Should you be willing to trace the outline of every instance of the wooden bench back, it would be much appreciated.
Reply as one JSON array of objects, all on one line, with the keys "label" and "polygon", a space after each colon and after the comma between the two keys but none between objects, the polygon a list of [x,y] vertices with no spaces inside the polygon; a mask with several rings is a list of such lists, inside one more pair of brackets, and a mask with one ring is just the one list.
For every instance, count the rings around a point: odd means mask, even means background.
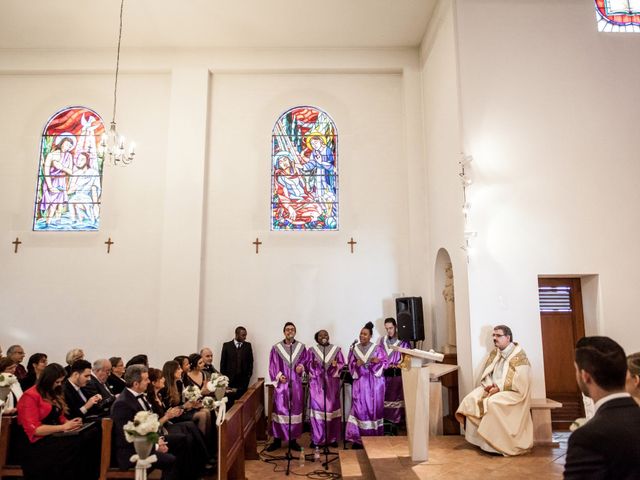
[{"label": "wooden bench back", "polygon": [[22,477],[23,473],[22,468],[18,465],[9,465],[7,464],[11,434],[12,425],[17,421],[15,416],[2,416],[0,431],[0,480],[3,476]]}]

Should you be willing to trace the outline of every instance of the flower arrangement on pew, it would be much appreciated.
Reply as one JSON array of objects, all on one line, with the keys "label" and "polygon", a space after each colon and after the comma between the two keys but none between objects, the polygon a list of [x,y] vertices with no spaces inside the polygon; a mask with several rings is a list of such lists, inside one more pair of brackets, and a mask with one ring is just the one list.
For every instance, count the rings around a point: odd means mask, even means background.
[{"label": "flower arrangement on pew", "polygon": [[224,420],[226,413],[226,406],[227,400],[226,393],[229,383],[229,379],[227,376],[217,373],[213,373],[210,380],[207,384],[207,388],[214,393],[216,399],[213,403],[212,409],[215,409],[217,417],[216,420],[216,425],[220,426]]},{"label": "flower arrangement on pew", "polygon": [[[140,460],[145,460],[149,456],[152,447],[160,438],[159,434],[160,424],[157,414],[147,411],[139,411],[132,421],[127,422],[123,428],[127,442],[133,443]],[[156,460],[150,460],[149,463],[151,463]]]},{"label": "flower arrangement on pew", "polygon": [[17,378],[13,374],[5,372],[0,374],[0,400],[6,401],[12,385],[18,382]]}]

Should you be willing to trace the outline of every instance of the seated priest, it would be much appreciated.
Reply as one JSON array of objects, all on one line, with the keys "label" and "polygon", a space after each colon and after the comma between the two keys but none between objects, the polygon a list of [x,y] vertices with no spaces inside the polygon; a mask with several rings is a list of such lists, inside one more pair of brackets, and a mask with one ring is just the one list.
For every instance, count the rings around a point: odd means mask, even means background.
[{"label": "seated priest", "polygon": [[533,447],[533,427],[530,411],[530,364],[524,351],[519,344],[513,342],[512,331],[508,326],[498,325],[493,330],[493,341],[496,348],[490,352],[484,363],[480,379],[480,385],[469,393],[462,401],[456,413],[456,418],[465,428],[465,438],[471,443],[488,452],[511,456],[527,453]]}]

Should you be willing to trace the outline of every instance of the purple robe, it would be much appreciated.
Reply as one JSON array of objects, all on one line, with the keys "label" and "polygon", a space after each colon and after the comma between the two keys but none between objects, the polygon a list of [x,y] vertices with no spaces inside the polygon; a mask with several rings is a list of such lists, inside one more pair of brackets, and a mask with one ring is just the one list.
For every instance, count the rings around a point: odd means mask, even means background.
[{"label": "purple robe", "polygon": [[384,419],[394,423],[400,423],[404,418],[404,400],[401,373],[398,368],[391,368],[390,365],[398,365],[402,359],[402,353],[391,349],[391,346],[398,346],[404,348],[411,348],[410,344],[406,341],[402,341],[397,338],[391,340],[387,335],[380,339],[380,345],[385,349],[386,359],[384,371],[385,385],[384,410]]},{"label": "purple robe", "polygon": [[[385,381],[384,383],[383,371],[386,355],[383,347],[378,344],[372,343],[364,347],[359,343],[349,352],[349,370],[353,377],[352,396],[352,408],[347,421],[346,434],[346,440],[360,444],[362,436],[370,436],[383,435],[383,414]],[[381,361],[377,364],[370,361],[375,357]],[[364,365],[358,366],[357,360],[365,361]]]},{"label": "purple robe", "polygon": [[[314,345],[307,350],[307,370],[309,374],[310,408],[311,440],[317,445],[323,445],[338,441],[340,437],[341,427],[340,378],[340,371],[345,362],[340,347],[331,344],[325,347]],[[326,413],[327,433],[325,442],[325,392],[326,394]],[[335,359],[336,366],[331,365]],[[323,357],[323,348],[325,351]]]},{"label": "purple robe", "polygon": [[[271,380],[275,382],[274,401],[270,433],[274,437],[287,441],[298,438],[303,432],[303,415],[304,396],[302,380],[302,374],[298,374],[295,370],[298,365],[304,366],[306,362],[306,349],[303,343],[297,341],[289,346],[282,341],[272,347],[270,356],[269,371]],[[279,382],[283,375],[288,379],[287,383]],[[291,415],[291,436],[289,436],[289,415]],[[291,406],[290,399],[289,385],[291,385]]]}]

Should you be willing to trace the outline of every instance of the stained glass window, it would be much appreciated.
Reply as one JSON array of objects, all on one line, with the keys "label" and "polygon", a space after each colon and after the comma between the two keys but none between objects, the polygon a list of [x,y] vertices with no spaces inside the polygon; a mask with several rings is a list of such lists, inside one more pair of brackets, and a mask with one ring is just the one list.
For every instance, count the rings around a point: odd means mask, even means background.
[{"label": "stained glass window", "polygon": [[640,32],[640,0],[595,0],[596,17],[598,24],[598,30],[602,32]]},{"label": "stained glass window", "polygon": [[85,107],[74,106],[65,108],[54,114],[48,121],[42,133],[40,149],[39,169],[36,192],[33,231],[92,231],[99,229],[101,188],[103,161],[97,155],[97,141],[105,132],[104,124],[100,116],[94,111]]},{"label": "stained glass window", "polygon": [[326,112],[312,106],[300,106],[289,109],[278,118],[272,133],[272,181],[271,230],[277,230],[338,231],[338,136],[335,124]]}]

